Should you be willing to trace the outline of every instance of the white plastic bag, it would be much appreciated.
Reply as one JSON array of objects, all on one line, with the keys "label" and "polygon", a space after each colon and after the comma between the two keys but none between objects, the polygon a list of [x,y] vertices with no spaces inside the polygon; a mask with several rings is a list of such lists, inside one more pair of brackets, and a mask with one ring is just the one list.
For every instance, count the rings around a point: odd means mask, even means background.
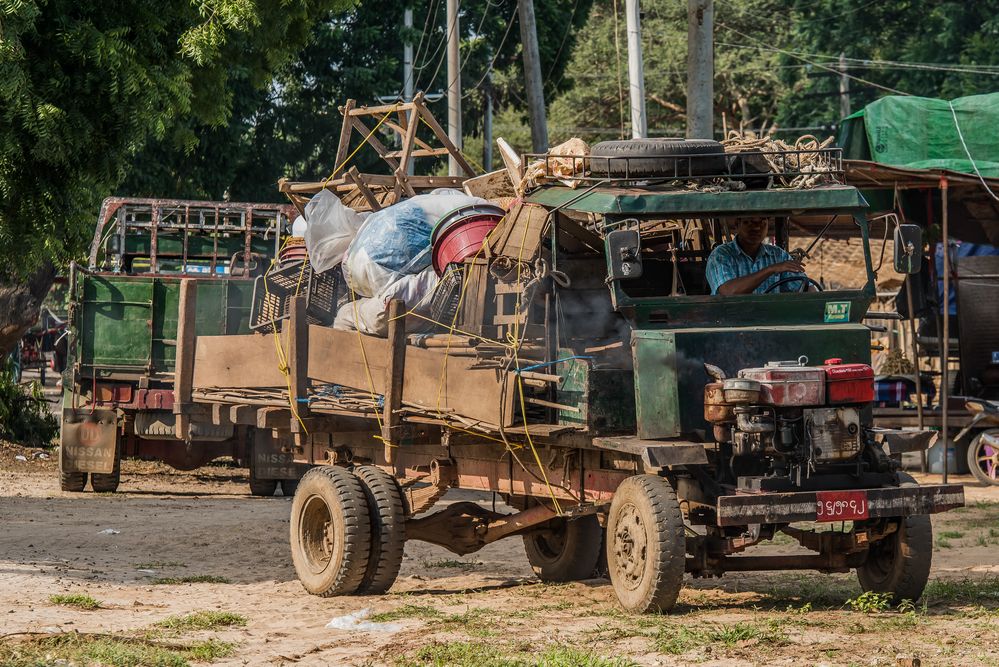
[{"label": "white plastic bag", "polygon": [[364,222],[365,216],[344,205],[331,191],[323,189],[310,200],[305,209],[305,216],[307,224],[304,234],[305,243],[313,269],[318,273],[331,269],[342,261],[345,252]]},{"label": "white plastic bag", "polygon": [[431,226],[435,225],[444,215],[457,208],[465,206],[488,204],[488,200],[479,197],[471,196],[459,190],[451,188],[439,188],[428,193],[412,197],[406,201],[416,205],[423,209]]}]

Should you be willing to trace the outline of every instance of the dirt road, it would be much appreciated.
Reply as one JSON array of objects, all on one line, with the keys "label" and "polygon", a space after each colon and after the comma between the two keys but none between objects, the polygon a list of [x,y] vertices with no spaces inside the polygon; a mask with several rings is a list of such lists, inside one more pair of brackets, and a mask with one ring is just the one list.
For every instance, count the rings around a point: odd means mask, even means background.
[{"label": "dirt road", "polygon": [[[74,632],[159,640],[177,646],[200,642],[210,653],[180,652],[192,661],[206,656],[223,665],[540,664],[556,665],[601,664],[826,664],[899,665],[898,658],[921,657],[923,665],[999,665],[999,492],[969,487],[970,508],[935,518],[937,547],[926,607],[865,613],[846,604],[860,593],[853,576],[785,573],[734,575],[712,580],[688,580],[678,611],[669,617],[630,617],[618,612],[609,583],[602,579],[553,587],[534,580],[519,539],[501,541],[462,559],[429,544],[409,542],[400,579],[387,596],[320,599],[303,593],[288,559],[288,498],[249,498],[244,470],[217,466],[187,475],[149,464],[125,462],[121,493],[110,495],[60,493],[54,463],[8,447],[0,450],[0,643],[0,664],[33,664],[69,654],[116,664],[143,664],[149,657],[130,662],[115,652],[67,654],[58,637],[75,637],[73,646],[87,646],[90,635],[64,635]],[[326,628],[331,619],[369,609],[376,626],[367,630]],[[232,622],[189,624],[172,620],[190,613],[231,611]],[[85,594],[100,606],[92,611],[78,608]],[[883,606],[876,600],[865,600],[864,608]],[[793,550],[786,542],[769,549]]]}]

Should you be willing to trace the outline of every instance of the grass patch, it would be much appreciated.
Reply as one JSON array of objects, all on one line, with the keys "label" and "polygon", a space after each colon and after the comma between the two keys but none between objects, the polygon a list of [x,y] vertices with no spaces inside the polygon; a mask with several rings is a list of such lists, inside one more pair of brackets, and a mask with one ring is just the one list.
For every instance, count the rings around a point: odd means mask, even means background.
[{"label": "grass patch", "polygon": [[436,667],[605,667],[630,667],[637,663],[621,658],[608,658],[576,647],[559,644],[546,646],[540,651],[532,650],[529,644],[520,646],[461,641],[457,642],[435,642],[419,649],[413,654],[397,658],[396,663],[399,667],[410,667],[432,665]]},{"label": "grass patch", "polygon": [[182,568],[186,567],[186,563],[171,561],[154,561],[146,563],[137,563],[134,565],[135,569],[154,569],[177,568]]},{"label": "grass patch", "polygon": [[853,611],[865,613],[878,613],[889,610],[894,596],[892,593],[881,593],[873,591],[867,591],[854,598],[849,599],[846,603]]},{"label": "grass patch", "polygon": [[408,619],[439,619],[443,614],[435,608],[426,605],[406,604],[396,609],[374,614],[370,617],[370,621],[378,623],[391,622]]},{"label": "grass patch", "polygon": [[939,537],[946,539],[960,539],[965,536],[964,532],[952,530],[948,530],[946,531],[940,531],[938,534]]},{"label": "grass patch", "polygon": [[761,606],[772,606],[777,609],[783,609],[789,606],[799,606],[810,603],[814,608],[840,608],[849,599],[860,593],[859,586],[855,578],[835,577],[827,575],[801,576],[790,576],[779,578],[768,591],[760,591],[765,597]]},{"label": "grass patch", "polygon": [[102,603],[90,596],[85,594],[56,594],[49,597],[50,603],[62,606],[67,606],[87,610],[95,610],[102,607]]},{"label": "grass patch", "polygon": [[753,645],[764,643],[773,646],[786,645],[788,641],[783,622],[777,619],[771,619],[765,622],[739,622],[731,624],[709,624],[702,626],[690,626],[670,624],[662,627],[654,639],[654,647],[660,652],[673,655],[680,655],[702,646],[721,644],[730,648],[741,645]]},{"label": "grass patch", "polygon": [[980,579],[946,580],[934,580],[928,583],[923,597],[927,604],[945,604],[964,603],[978,605],[999,604],[999,576]]},{"label": "grass patch", "polygon": [[181,644],[160,644],[154,641],[123,636],[95,635],[69,633],[59,635],[35,638],[22,642],[10,642],[0,643],[0,663],[6,667],[34,667],[53,664],[102,665],[109,667],[134,667],[152,665],[159,667],[187,667],[191,661],[207,662],[231,655],[234,645],[213,640]]},{"label": "grass patch", "polygon": [[173,577],[162,577],[153,579],[150,583],[158,585],[171,585],[189,583],[206,583],[227,584],[232,582],[225,577],[210,575],[191,575],[193,576]]},{"label": "grass patch", "polygon": [[221,611],[199,611],[190,614],[178,616],[170,616],[156,623],[155,626],[175,630],[210,630],[228,627],[244,627],[247,623],[247,618],[239,614]]},{"label": "grass patch", "polygon": [[952,547],[951,542],[947,539],[941,536],[937,536],[935,539],[935,547],[939,549],[947,549]]}]

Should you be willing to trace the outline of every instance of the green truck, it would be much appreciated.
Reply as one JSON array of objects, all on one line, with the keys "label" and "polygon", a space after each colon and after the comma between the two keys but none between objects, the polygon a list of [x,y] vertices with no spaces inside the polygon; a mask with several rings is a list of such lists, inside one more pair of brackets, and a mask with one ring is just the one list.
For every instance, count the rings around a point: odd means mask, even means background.
[{"label": "green truck", "polygon": [[[287,441],[296,462],[315,466],[302,477],[291,506],[291,557],[305,590],[321,596],[383,592],[393,585],[407,539],[429,541],[462,555],[509,536],[521,537],[533,569],[545,582],[585,579],[606,571],[622,606],[632,612],[667,611],[675,605],[685,574],[709,578],[733,571],[790,570],[855,571],[864,590],[893,594],[895,601],[919,599],[929,576],[933,542],[929,515],[964,505],[961,485],[920,485],[899,469],[897,456],[929,446],[934,432],[876,429],[872,416],[871,329],[865,318],[875,292],[866,203],[858,190],[843,184],[840,152],[822,147],[726,152],[715,142],[660,140],[597,144],[589,155],[530,156],[533,183],[472,253],[451,263],[433,295],[436,332],[407,336],[402,301],[389,302],[387,339],[310,324],[304,299],[294,298],[280,335],[281,352],[266,335],[184,335],[176,350],[182,366],[194,370],[177,383],[179,403],[195,413],[222,417],[245,409],[244,423],[265,423]],[[772,225],[769,241],[807,262],[808,247],[834,233],[861,237],[866,281],[852,289],[824,290],[816,276],[778,275],[767,293],[713,294],[708,259],[741,219],[762,219]],[[897,270],[918,271],[919,233],[903,225],[895,231]],[[464,502],[434,506],[451,487],[494,493],[492,505]],[[797,553],[745,553],[781,533],[804,547]],[[316,185],[349,196],[364,174]],[[803,250],[789,248],[792,227],[806,232]],[[199,305],[202,285],[190,282],[182,290]],[[287,382],[278,369],[284,360],[290,372]]]},{"label": "green truck", "polygon": [[259,495],[272,495],[280,483],[290,496],[301,472],[270,439],[255,435],[254,428],[215,423],[197,414],[179,429],[174,412],[174,380],[180,280],[186,278],[198,281],[202,297],[196,315],[198,334],[238,334],[250,332],[255,281],[274,261],[290,231],[291,207],[284,205],[111,197],[102,203],[86,267],[71,264],[68,361],[64,375],[59,478],[63,491],[84,491],[89,477],[94,492],[114,492],[120,483],[120,460],[125,457],[162,461],[179,470],[192,470],[220,457],[230,457],[250,468],[250,492]]}]

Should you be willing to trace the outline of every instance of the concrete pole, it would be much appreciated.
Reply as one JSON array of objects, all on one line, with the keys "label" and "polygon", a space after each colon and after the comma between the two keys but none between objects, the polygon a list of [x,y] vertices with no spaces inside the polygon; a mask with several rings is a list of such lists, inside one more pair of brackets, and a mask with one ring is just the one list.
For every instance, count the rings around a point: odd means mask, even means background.
[{"label": "concrete pole", "polygon": [[641,38],[641,24],[639,0],[626,0],[626,15],[629,70],[629,85],[631,109],[632,138],[647,138],[648,132],[645,99],[644,72]]},{"label": "concrete pole", "polygon": [[[460,149],[462,145],[461,110],[460,54],[459,47],[459,0],[447,0],[447,70],[448,86],[447,90],[448,100],[448,135],[453,144]],[[458,176],[464,173],[454,157],[449,156],[449,176]]]},{"label": "concrete pole", "polygon": [[851,114],[851,108],[849,79],[846,74],[847,68],[845,57],[845,53],[840,53],[839,60],[839,69],[841,73],[839,80],[840,104],[840,114],[841,118],[845,118]]},{"label": "concrete pole", "polygon": [[536,153],[545,153],[548,147],[547,122],[539,53],[533,0],[519,0],[519,13],[528,106],[532,140],[532,150]]},{"label": "concrete pole", "polygon": [[687,138],[696,139],[713,139],[713,0],[688,0],[687,109]]},{"label": "concrete pole", "polygon": [[[413,24],[413,13],[412,8],[407,7],[404,11],[404,24],[406,31],[406,41],[404,42],[403,75],[403,102],[412,102],[414,95],[413,45],[410,40]],[[411,159],[407,163],[407,174],[412,175],[414,174],[415,161]]]}]

